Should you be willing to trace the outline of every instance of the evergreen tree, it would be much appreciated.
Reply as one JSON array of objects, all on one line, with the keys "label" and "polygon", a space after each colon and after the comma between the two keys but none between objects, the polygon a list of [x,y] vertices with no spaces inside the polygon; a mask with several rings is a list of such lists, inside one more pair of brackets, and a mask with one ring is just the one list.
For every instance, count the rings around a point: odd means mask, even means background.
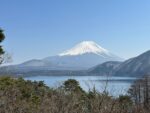
[{"label": "evergreen tree", "polygon": [[[2,29],[0,29],[0,44],[5,38],[5,36]],[[0,46],[0,55],[3,55],[4,53],[4,51],[1,45]]]}]

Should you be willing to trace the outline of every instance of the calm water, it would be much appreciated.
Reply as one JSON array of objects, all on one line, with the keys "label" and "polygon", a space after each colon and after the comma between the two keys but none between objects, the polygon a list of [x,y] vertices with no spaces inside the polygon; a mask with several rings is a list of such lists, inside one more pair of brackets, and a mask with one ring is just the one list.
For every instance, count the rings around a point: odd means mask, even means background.
[{"label": "calm water", "polygon": [[121,95],[122,94],[126,94],[129,88],[133,82],[136,78],[126,77],[113,77],[97,76],[71,76],[73,77],[67,76],[33,76],[35,77],[31,76],[33,77],[28,77],[24,78],[27,80],[36,81],[44,81],[46,85],[50,86],[51,87],[56,87],[60,86],[63,82],[64,81],[68,79],[77,79],[75,80],[79,81],[80,85],[84,90],[88,91],[88,90],[93,88],[95,85],[95,87],[99,92],[103,92],[105,88],[106,88],[110,95],[117,96]]}]

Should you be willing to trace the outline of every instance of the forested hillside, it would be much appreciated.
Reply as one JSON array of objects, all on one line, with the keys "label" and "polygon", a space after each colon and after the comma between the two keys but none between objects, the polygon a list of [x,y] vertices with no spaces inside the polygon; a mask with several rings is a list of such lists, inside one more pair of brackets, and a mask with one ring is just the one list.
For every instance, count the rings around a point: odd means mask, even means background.
[{"label": "forested hillside", "polygon": [[[149,113],[149,107],[146,107],[150,104],[148,103],[147,102],[145,107],[145,101],[134,101],[136,96],[137,95],[125,96],[121,96],[116,98],[112,97],[106,92],[101,93],[97,92],[94,88],[88,92],[83,91],[83,90],[79,85],[78,81],[71,79],[64,82],[63,84],[56,88],[51,88],[46,86],[42,81],[38,82],[25,81],[24,79],[20,78],[14,78],[8,77],[4,76],[6,77],[0,77],[0,113]],[[130,94],[133,94],[134,90],[132,87],[130,90]]]}]

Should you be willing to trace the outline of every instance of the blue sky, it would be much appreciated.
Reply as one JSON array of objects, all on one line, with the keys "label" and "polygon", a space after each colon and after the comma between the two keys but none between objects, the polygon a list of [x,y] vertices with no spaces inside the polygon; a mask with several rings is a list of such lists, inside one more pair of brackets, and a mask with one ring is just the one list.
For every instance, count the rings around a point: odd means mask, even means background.
[{"label": "blue sky", "polygon": [[8,52],[12,54],[13,59],[14,63],[20,63],[27,60],[35,58],[43,58],[48,56],[55,55],[69,48],[82,41],[86,40],[90,40],[94,41],[103,47],[107,49],[113,53],[126,59],[140,54],[150,49],[150,6],[149,8],[150,0],[0,0],[0,25],[5,31],[6,39],[3,45]]}]

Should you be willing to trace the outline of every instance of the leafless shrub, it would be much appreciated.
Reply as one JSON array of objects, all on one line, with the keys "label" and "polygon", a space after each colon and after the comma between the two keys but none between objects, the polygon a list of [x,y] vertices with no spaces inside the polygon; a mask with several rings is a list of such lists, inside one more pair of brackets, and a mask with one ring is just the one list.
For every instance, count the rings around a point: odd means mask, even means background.
[{"label": "leafless shrub", "polygon": [[[54,89],[48,87],[42,82],[36,82],[26,81],[21,78],[17,79],[15,79],[8,77],[0,77],[0,113],[149,113],[149,111],[142,106],[138,104],[133,104],[133,102],[129,96],[125,96],[123,95],[117,98],[114,98],[110,96],[105,91],[102,93],[100,93],[94,88],[88,91],[90,92],[85,92],[78,86],[78,82],[74,80],[71,80],[62,85],[61,86]],[[70,88],[72,89],[67,89]]]}]

